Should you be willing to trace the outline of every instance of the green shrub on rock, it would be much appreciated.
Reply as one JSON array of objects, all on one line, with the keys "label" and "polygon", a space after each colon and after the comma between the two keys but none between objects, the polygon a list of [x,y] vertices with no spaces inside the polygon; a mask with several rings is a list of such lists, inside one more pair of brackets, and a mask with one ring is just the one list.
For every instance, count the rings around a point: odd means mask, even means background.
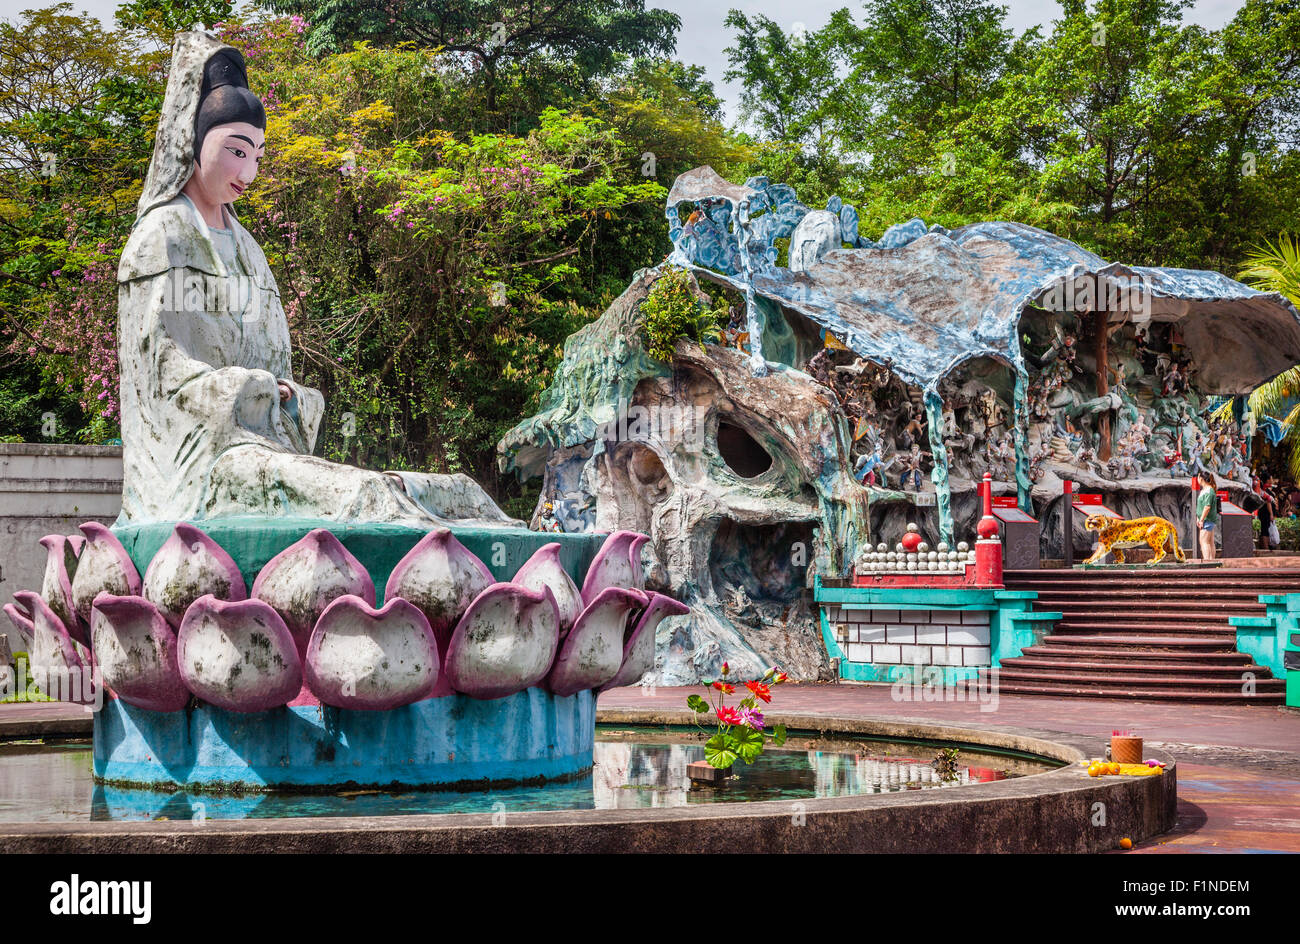
[{"label": "green shrub on rock", "polygon": [[700,343],[702,349],[705,342],[720,341],[722,334],[722,324],[729,314],[725,300],[712,309],[701,301],[690,275],[685,269],[669,267],[653,284],[641,306],[642,322],[642,334],[648,355],[664,363],[671,363],[676,342],[683,337]]}]

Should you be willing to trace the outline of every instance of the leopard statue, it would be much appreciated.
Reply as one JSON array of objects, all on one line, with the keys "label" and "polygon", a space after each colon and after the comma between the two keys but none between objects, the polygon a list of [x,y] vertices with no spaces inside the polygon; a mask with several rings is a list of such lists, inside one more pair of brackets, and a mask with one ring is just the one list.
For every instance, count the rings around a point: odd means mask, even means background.
[{"label": "leopard statue", "polygon": [[1096,532],[1098,537],[1098,547],[1083,564],[1091,564],[1100,560],[1108,553],[1114,553],[1114,563],[1121,564],[1125,562],[1123,549],[1148,545],[1156,554],[1149,563],[1153,565],[1163,560],[1168,551],[1172,551],[1179,562],[1185,562],[1186,558],[1179,545],[1177,529],[1173,523],[1161,517],[1154,516],[1131,519],[1119,519],[1099,514],[1094,514],[1087,517],[1084,524],[1086,530]]}]

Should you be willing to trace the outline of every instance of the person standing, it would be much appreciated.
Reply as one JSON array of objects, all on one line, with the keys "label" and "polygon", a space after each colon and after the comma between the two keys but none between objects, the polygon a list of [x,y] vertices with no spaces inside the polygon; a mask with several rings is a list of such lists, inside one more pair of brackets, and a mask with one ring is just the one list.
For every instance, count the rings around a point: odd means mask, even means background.
[{"label": "person standing", "polygon": [[1215,560],[1215,532],[1220,522],[1219,502],[1213,473],[1206,472],[1202,478],[1203,486],[1198,494],[1196,506],[1196,514],[1202,560]]},{"label": "person standing", "polygon": [[1280,538],[1275,521],[1277,510],[1271,484],[1271,474],[1267,471],[1261,471],[1259,478],[1260,487],[1259,494],[1262,503],[1256,514],[1261,526],[1260,541],[1260,548],[1265,550],[1274,549],[1280,544]]}]

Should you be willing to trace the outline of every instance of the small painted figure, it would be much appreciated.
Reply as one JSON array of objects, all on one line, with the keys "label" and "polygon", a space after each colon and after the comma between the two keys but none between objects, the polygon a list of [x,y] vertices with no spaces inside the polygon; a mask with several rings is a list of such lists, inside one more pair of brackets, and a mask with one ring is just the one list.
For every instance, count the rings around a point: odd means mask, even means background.
[{"label": "small painted figure", "polygon": [[538,530],[544,532],[549,532],[562,533],[564,529],[561,523],[556,516],[553,503],[548,501],[544,503]]},{"label": "small painted figure", "polygon": [[1045,471],[1043,465],[1051,456],[1051,448],[1049,444],[1040,443],[1031,453],[1028,473],[1030,481],[1034,483],[1040,481]]},{"label": "small painted figure", "polygon": [[1043,370],[1040,376],[1045,393],[1049,395],[1070,381],[1073,377],[1077,369],[1075,365],[1077,340],[1073,334],[1063,331],[1058,324],[1056,330],[1056,337],[1048,351],[1042,356]]},{"label": "small painted figure", "polygon": [[927,424],[920,407],[912,407],[909,421],[903,429],[903,445],[905,449],[919,448],[918,443],[922,441],[925,429]]},{"label": "small painted figure", "polygon": [[1178,362],[1172,362],[1163,380],[1162,391],[1163,396],[1180,396],[1186,393],[1188,386],[1187,379]]},{"label": "small painted figure", "polygon": [[910,452],[901,456],[897,455],[893,458],[901,459],[903,470],[900,480],[900,488],[904,491],[908,490],[908,484],[911,480],[913,491],[921,491],[922,483],[922,461],[931,457],[930,453],[921,451],[918,444],[913,443],[910,448]]},{"label": "small painted figure", "polygon": [[887,461],[883,459],[880,442],[876,441],[869,452],[865,453],[858,458],[854,466],[854,477],[862,484],[872,486],[877,485],[876,474],[878,469],[882,475],[891,466],[898,457],[897,455],[891,457]]},{"label": "small painted figure", "polygon": [[1014,440],[1010,431],[1005,431],[999,438],[990,437],[986,445],[986,457],[991,467],[996,470],[1000,470],[1003,475],[1007,474],[1010,464],[1014,462]]},{"label": "small painted figure", "polygon": [[1170,448],[1166,448],[1163,458],[1171,478],[1187,477],[1191,474],[1187,463],[1180,452],[1176,452]]}]

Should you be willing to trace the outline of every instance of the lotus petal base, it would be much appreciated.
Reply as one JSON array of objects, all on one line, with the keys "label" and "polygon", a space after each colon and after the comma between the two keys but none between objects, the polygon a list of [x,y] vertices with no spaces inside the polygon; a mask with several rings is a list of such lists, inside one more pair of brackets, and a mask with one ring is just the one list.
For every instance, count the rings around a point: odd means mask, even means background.
[{"label": "lotus petal base", "polygon": [[592,769],[596,698],[591,690],[560,698],[536,687],[503,698],[483,701],[455,694],[381,712],[310,706],[286,707],[258,713],[234,713],[207,705],[176,712],[152,712],[112,699],[95,716],[93,772],[97,781],[167,789],[182,785],[211,792],[311,792],[357,787],[437,788],[574,778]]}]

